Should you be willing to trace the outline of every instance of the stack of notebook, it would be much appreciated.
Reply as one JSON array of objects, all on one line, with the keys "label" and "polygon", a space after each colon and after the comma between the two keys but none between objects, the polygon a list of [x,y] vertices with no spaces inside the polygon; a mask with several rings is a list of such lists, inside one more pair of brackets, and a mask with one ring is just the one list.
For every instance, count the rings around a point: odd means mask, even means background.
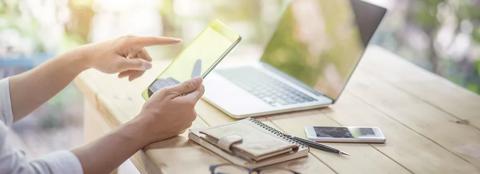
[{"label": "stack of notebook", "polygon": [[299,142],[298,142],[287,137],[281,132],[265,124],[251,118],[247,118],[242,120],[210,128],[196,129],[191,129],[189,133],[189,138],[195,142],[210,150],[235,164],[251,168],[256,168],[281,162],[297,158],[308,156],[308,147]]}]

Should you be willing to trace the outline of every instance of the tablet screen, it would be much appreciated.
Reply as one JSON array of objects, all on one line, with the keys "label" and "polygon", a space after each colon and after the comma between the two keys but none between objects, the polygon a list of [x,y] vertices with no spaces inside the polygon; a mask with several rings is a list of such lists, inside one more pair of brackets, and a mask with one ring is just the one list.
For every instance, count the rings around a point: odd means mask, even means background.
[{"label": "tablet screen", "polygon": [[220,62],[240,40],[240,36],[229,29],[222,23],[218,21],[214,21],[191,42],[172,62],[157,78],[149,87],[147,93],[149,97],[156,91],[167,86],[173,85],[199,76],[204,77]]}]

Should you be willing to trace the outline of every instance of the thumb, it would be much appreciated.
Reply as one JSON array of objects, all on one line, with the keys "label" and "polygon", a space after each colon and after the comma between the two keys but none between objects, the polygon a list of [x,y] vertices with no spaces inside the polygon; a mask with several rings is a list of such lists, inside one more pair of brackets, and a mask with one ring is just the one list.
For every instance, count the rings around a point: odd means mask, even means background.
[{"label": "thumb", "polygon": [[151,63],[143,59],[138,58],[128,59],[122,58],[119,64],[120,71],[133,70],[138,70],[143,71],[151,68],[152,67]]},{"label": "thumb", "polygon": [[180,95],[186,94],[196,90],[197,88],[201,87],[202,79],[203,78],[197,77],[190,80],[186,81],[182,83],[171,87],[166,90],[168,90],[168,94],[172,94],[175,96],[171,96],[172,98],[176,97]]},{"label": "thumb", "polygon": [[194,91],[189,93],[185,95],[180,96],[176,98],[175,99],[175,100],[180,101],[188,102],[193,103],[193,104],[198,102],[198,101],[202,96],[203,95],[205,90],[203,86],[201,86],[194,90]]}]

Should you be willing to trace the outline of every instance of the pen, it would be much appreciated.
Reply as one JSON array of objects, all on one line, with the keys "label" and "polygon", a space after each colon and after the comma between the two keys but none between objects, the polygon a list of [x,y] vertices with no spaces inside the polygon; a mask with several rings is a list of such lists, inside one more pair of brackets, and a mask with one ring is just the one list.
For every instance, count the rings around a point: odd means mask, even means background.
[{"label": "pen", "polygon": [[293,139],[301,142],[309,146],[310,147],[324,151],[328,152],[335,153],[343,155],[350,155],[347,153],[329,146],[325,145],[309,140],[293,136],[289,135],[288,136]]}]

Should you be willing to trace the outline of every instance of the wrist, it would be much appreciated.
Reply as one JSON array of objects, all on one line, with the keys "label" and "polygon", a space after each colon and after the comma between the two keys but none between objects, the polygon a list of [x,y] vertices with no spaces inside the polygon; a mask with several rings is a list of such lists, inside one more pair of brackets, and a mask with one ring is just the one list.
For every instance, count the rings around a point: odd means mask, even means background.
[{"label": "wrist", "polygon": [[83,45],[74,50],[76,57],[77,61],[83,68],[87,69],[92,67],[92,59],[90,54],[91,52],[90,48],[90,44],[86,44],[88,45]]},{"label": "wrist", "polygon": [[79,71],[80,72],[89,68],[90,68],[90,64],[85,52],[86,52],[84,46],[81,46],[81,47],[73,49],[73,50],[66,52],[60,55],[60,57],[64,57],[63,58],[68,60],[69,64],[70,66],[71,64],[71,70]]},{"label": "wrist", "polygon": [[151,143],[151,136],[146,124],[146,122],[141,119],[133,119],[121,127],[121,129],[120,133],[123,138],[127,139],[132,142],[136,143],[139,147],[140,148],[142,148],[147,145]]}]

